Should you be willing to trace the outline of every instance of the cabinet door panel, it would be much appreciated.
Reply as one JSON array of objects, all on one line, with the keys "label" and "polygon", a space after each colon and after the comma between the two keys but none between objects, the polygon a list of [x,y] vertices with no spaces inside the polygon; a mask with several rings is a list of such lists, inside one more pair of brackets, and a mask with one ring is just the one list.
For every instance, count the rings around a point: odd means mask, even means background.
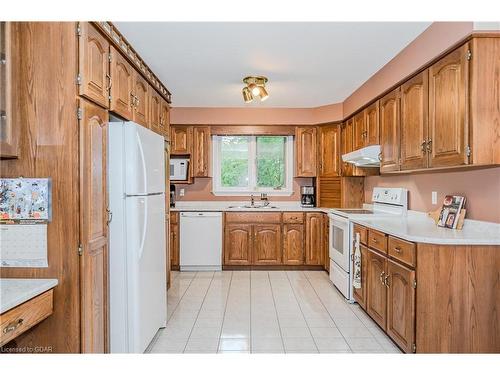
[{"label": "cabinet door panel", "polygon": [[258,265],[272,265],[281,264],[281,248],[282,250],[281,241],[281,224],[256,224],[253,228],[254,233],[253,250],[253,264]]},{"label": "cabinet door panel", "polygon": [[134,122],[143,126],[148,127],[149,125],[149,86],[147,82],[139,73],[135,72],[134,75],[134,91],[135,99],[134,114],[133,118]]},{"label": "cabinet door panel", "polygon": [[107,136],[108,114],[106,110],[92,103],[81,99],[82,117],[80,124],[80,168],[81,172],[80,187],[80,235],[83,253],[80,259],[81,299],[81,347],[83,353],[102,353],[107,351],[107,299],[108,281],[107,277],[108,257],[108,204],[106,183],[107,179]]},{"label": "cabinet door panel", "polygon": [[365,116],[364,112],[360,112],[354,116],[353,121],[353,150],[357,150],[363,148],[366,143],[365,141],[366,137],[365,120]]},{"label": "cabinet door panel", "polygon": [[115,48],[111,47],[111,78],[112,80],[111,91],[110,110],[122,116],[127,120],[133,120],[133,108],[132,97],[134,77],[134,69],[128,62]]},{"label": "cabinet door panel", "polygon": [[385,331],[386,325],[387,297],[386,285],[383,283],[386,273],[386,258],[371,250],[368,250],[368,276],[367,294],[366,296],[367,312]]},{"label": "cabinet door panel", "polygon": [[379,145],[379,102],[377,101],[365,109],[365,127],[366,131],[365,136],[365,146],[374,145]]},{"label": "cabinet door panel", "polygon": [[387,260],[387,273],[388,277],[387,284],[387,334],[406,352],[412,352],[415,333],[415,290],[413,287],[413,282],[415,278],[415,271],[405,267],[391,260]]},{"label": "cabinet door panel", "polygon": [[[346,154],[353,151],[353,119],[351,118],[346,121],[342,126],[341,139],[341,155]],[[353,176],[353,165],[347,162],[343,162],[340,155],[341,168],[342,176]]]},{"label": "cabinet door panel", "polygon": [[105,37],[100,34],[94,26],[87,22],[80,23],[81,33],[79,40],[79,72],[81,76],[81,81],[79,87],[79,95],[83,96],[105,108],[109,108],[109,44]]},{"label": "cabinet door panel", "polygon": [[[367,256],[368,258],[368,250],[366,246],[360,244],[361,258],[361,288],[358,289],[354,288],[353,293],[355,299],[362,308],[366,310],[367,284],[367,277],[368,273],[367,271],[368,261]],[[354,263],[353,268],[354,270]]]},{"label": "cabinet door panel", "polygon": [[295,142],[296,146],[296,177],[315,177],[317,174],[317,161],[316,157],[317,153],[316,151],[317,143],[317,129],[312,127],[306,128],[297,127],[296,130]]},{"label": "cabinet door panel", "polygon": [[172,223],[171,221],[170,226],[170,256],[171,256],[170,260],[171,270],[178,270],[180,266],[180,259],[179,236],[179,227],[177,223]]},{"label": "cabinet door panel", "polygon": [[290,265],[300,265],[304,264],[304,226],[301,224],[285,224],[283,228],[283,264]]},{"label": "cabinet door panel", "polygon": [[160,131],[162,135],[164,135],[165,138],[170,139],[170,109],[169,105],[166,101],[162,99],[161,101],[161,105],[160,126]]},{"label": "cabinet door panel", "polygon": [[465,150],[468,139],[468,112],[467,108],[468,98],[468,86],[469,64],[467,58],[469,44],[465,45],[447,55],[429,68],[429,136],[431,143],[429,165],[431,167],[463,165],[467,163],[467,158]]},{"label": "cabinet door panel", "polygon": [[379,115],[380,119],[380,132],[381,154],[380,173],[399,170],[399,159],[400,129],[399,88],[380,99],[380,111]]},{"label": "cabinet door panel", "polygon": [[171,154],[191,154],[192,132],[192,127],[182,126],[171,126]]},{"label": "cabinet door panel", "polygon": [[251,265],[251,256],[253,243],[252,238],[252,224],[226,224],[225,228],[224,251],[224,265]]},{"label": "cabinet door panel", "polygon": [[425,70],[401,86],[401,170],[416,169],[427,168],[427,154],[426,145],[428,129],[428,71]]},{"label": "cabinet door panel", "polygon": [[193,177],[209,177],[210,135],[210,127],[203,127],[197,126],[193,128]]},{"label": "cabinet door panel", "polygon": [[162,100],[159,94],[150,86],[148,86],[149,106],[149,128],[158,134],[162,134],[161,129],[161,110]]},{"label": "cabinet door panel", "polygon": [[323,239],[322,233],[323,225],[322,221],[323,217],[321,213],[306,213],[306,256],[305,263],[308,265],[321,265],[323,262],[323,254],[322,250],[323,246],[322,243]]},{"label": "cabinet door panel", "polygon": [[340,125],[333,125],[331,126],[321,126],[319,132],[319,175],[322,177],[331,177],[340,176],[341,172],[340,171]]}]

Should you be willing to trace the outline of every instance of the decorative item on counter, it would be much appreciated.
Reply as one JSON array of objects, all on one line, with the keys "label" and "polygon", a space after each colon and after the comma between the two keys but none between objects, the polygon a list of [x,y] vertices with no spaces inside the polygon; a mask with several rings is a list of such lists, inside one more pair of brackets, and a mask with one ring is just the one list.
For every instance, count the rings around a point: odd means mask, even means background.
[{"label": "decorative item on counter", "polygon": [[51,220],[51,180],[48,178],[0,178],[0,221],[7,222],[22,220],[34,220],[46,222]]},{"label": "decorative item on counter", "polygon": [[436,225],[442,227],[450,229],[462,229],[463,227],[466,212],[465,207],[466,198],[462,196],[446,195],[443,204],[441,208],[433,212],[428,213],[429,216],[433,218],[436,223]]}]

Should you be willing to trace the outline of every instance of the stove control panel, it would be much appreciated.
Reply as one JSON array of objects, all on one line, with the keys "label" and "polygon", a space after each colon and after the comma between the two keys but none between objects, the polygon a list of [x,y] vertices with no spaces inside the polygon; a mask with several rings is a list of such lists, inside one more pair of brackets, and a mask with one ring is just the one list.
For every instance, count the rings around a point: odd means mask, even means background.
[{"label": "stove control panel", "polygon": [[404,188],[391,188],[375,187],[372,194],[372,203],[381,203],[394,205],[403,207],[407,209],[407,204],[408,190]]}]

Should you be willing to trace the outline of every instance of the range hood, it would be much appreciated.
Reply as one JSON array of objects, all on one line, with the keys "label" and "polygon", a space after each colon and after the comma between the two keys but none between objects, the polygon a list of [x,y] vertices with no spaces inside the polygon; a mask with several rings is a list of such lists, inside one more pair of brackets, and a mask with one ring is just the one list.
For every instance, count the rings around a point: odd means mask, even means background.
[{"label": "range hood", "polygon": [[342,155],[342,160],[345,162],[351,163],[359,167],[380,167],[380,155],[381,149],[380,145],[371,145],[358,150]]}]

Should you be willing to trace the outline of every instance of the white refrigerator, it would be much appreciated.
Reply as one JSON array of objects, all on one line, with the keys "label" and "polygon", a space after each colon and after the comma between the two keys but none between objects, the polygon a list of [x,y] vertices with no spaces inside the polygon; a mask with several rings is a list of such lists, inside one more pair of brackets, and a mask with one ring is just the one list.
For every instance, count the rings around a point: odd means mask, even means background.
[{"label": "white refrigerator", "polygon": [[109,252],[110,352],[115,353],[143,353],[159,329],[165,326],[167,317],[165,202],[165,173],[164,138],[151,131],[132,122],[111,122],[109,128],[108,153],[108,188],[110,208],[113,216],[110,224],[109,243]]}]

